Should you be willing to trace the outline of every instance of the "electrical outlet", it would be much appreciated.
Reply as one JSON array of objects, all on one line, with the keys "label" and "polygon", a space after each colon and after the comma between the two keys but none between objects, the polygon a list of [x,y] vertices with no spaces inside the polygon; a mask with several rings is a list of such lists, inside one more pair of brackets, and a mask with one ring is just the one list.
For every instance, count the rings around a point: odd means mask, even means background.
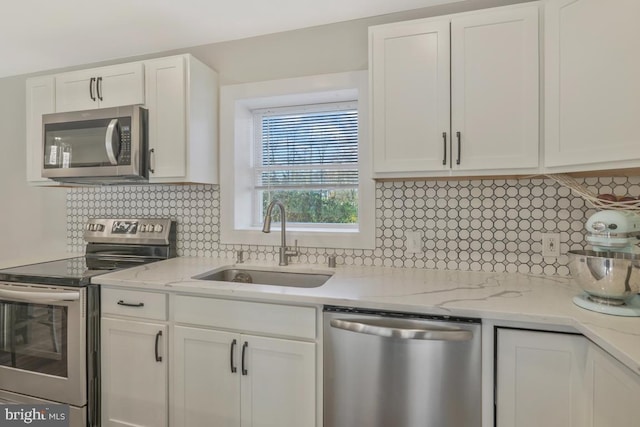
[{"label": "electrical outlet", "polygon": [[423,253],[423,238],[424,234],[422,230],[405,230],[405,238],[406,254],[419,254]]},{"label": "electrical outlet", "polygon": [[544,233],[541,235],[542,243],[542,257],[560,257],[560,235],[557,233]]}]

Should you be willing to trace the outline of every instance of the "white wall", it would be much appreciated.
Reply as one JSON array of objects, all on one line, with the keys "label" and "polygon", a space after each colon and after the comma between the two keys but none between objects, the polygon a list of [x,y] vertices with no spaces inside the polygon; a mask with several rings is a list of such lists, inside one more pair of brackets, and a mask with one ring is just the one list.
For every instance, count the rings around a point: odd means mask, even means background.
[{"label": "white wall", "polygon": [[233,41],[201,46],[179,51],[192,53],[199,59],[218,71],[221,85],[241,83],[349,71],[364,70],[368,69],[368,26],[393,22],[437,16],[483,8],[526,2],[532,0],[468,0],[455,3],[368,18],[361,19]]},{"label": "white wall", "polygon": [[12,77],[0,79],[0,146],[2,150],[0,157],[0,265],[31,260],[44,255],[64,253],[66,249],[66,190],[61,188],[39,188],[29,187],[26,182],[25,113],[25,77]]}]

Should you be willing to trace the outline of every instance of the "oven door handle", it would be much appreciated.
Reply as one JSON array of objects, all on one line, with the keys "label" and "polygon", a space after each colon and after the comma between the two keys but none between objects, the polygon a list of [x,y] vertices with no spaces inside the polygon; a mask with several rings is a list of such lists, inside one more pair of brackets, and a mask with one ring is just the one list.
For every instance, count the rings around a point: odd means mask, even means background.
[{"label": "oven door handle", "polygon": [[80,291],[71,291],[57,292],[39,291],[35,292],[0,289],[0,300],[5,299],[14,300],[23,302],[38,303],[63,302],[64,301],[76,301],[80,299]]}]

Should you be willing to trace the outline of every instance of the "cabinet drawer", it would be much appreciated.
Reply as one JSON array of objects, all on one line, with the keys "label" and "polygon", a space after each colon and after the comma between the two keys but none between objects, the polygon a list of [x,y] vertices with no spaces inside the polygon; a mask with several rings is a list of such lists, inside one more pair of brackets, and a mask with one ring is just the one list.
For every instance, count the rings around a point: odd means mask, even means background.
[{"label": "cabinet drawer", "polygon": [[187,296],[175,296],[175,322],[237,330],[245,332],[287,336],[310,339],[316,339],[316,309],[312,307],[302,307],[276,304],[260,303]]},{"label": "cabinet drawer", "polygon": [[133,290],[101,288],[101,304],[102,314],[111,314],[135,317],[156,320],[167,320],[167,295],[162,293],[145,292]]}]

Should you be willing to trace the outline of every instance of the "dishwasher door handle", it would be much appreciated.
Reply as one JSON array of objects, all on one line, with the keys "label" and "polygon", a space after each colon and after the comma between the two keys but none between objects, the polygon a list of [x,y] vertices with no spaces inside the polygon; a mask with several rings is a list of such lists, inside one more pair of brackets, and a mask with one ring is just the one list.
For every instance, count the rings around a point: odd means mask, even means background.
[{"label": "dishwasher door handle", "polygon": [[383,337],[413,340],[456,341],[467,341],[471,340],[473,336],[473,332],[468,330],[458,328],[437,326],[413,320],[401,319],[378,318],[374,319],[356,319],[352,320],[338,319],[331,319],[330,324],[332,327],[353,332]]}]

